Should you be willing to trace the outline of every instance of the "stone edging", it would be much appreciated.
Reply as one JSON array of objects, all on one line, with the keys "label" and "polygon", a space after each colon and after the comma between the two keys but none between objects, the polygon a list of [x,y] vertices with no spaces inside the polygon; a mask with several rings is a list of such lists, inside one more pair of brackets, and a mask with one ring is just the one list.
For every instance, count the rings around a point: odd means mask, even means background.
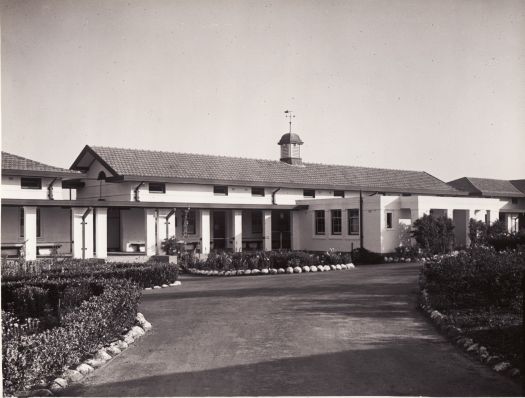
[{"label": "stone edging", "polygon": [[507,361],[503,357],[496,355],[491,355],[487,348],[474,341],[473,339],[466,337],[462,329],[455,326],[451,320],[445,315],[436,310],[431,307],[428,292],[424,289],[420,291],[420,301],[419,306],[431,320],[437,328],[451,340],[451,341],[480,362],[485,364],[492,368],[496,372],[504,374],[512,378],[516,379],[520,377],[520,369],[512,367],[511,363]]},{"label": "stone edging", "polygon": [[271,268],[255,269],[223,271],[213,270],[201,270],[194,268],[186,269],[190,274],[206,276],[246,276],[265,275],[288,274],[296,274],[312,272],[321,272],[341,270],[349,270],[355,268],[354,264],[350,263],[348,264],[326,265],[296,267],[278,268],[279,269]]},{"label": "stone edging", "polygon": [[151,287],[144,288],[144,290],[148,290],[165,288],[177,286],[179,286],[181,285],[181,281],[178,281],[178,280],[174,282],[169,284],[163,284],[159,286],[158,285]]},{"label": "stone edging", "polygon": [[53,396],[63,390],[69,385],[80,381],[96,369],[102,366],[127,348],[153,327],[144,317],[142,313],[137,313],[136,320],[137,325],[133,326],[126,334],[122,335],[122,338],[101,349],[99,349],[93,357],[85,361],[74,369],[67,369],[61,376],[56,378],[45,387],[33,390],[17,395],[18,396]]}]

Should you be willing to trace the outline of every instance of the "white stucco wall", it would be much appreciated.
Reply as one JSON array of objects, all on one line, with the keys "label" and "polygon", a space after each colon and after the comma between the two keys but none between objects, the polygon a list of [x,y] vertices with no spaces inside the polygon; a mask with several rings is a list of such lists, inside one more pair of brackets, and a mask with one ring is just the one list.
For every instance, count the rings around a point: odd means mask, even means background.
[{"label": "white stucco wall", "polygon": [[98,176],[100,172],[104,172],[107,178],[113,175],[97,161],[94,161],[86,173],[86,178],[83,179],[85,186],[77,190],[77,198],[82,199],[97,199],[101,197],[108,200],[121,201],[133,201],[133,188],[139,184],[139,183],[128,182],[114,183],[98,180]]},{"label": "white stucco wall", "polygon": [[[213,191],[213,185],[185,184],[178,184],[166,183],[166,193],[150,193],[148,184],[146,182],[139,190],[139,197],[141,202],[175,202],[227,204],[272,204],[272,193],[277,188],[265,188],[265,196],[253,196],[251,192],[251,186],[228,186],[228,195],[216,195]],[[295,204],[296,200],[300,200],[305,199],[303,195],[303,189],[281,188],[275,195],[276,204],[287,205]],[[316,190],[316,199],[333,198],[333,190]],[[355,192],[349,192],[344,195],[354,196]]]},{"label": "white stucco wall", "polygon": [[[53,180],[53,178],[45,177],[41,178],[41,189],[23,189],[21,186],[21,176],[10,176],[2,175],[2,184],[0,192],[3,199],[48,199],[48,186]],[[62,179],[57,179],[53,184],[53,198],[56,200],[69,200],[70,196],[70,189],[62,189]]]},{"label": "white stucco wall", "polygon": [[[293,230],[299,232],[300,236],[298,240],[299,244],[299,249],[304,250],[321,251],[325,251],[332,248],[339,251],[349,251],[353,248],[359,247],[359,235],[348,235],[348,209],[359,209],[359,197],[352,198],[313,199],[297,201],[298,204],[306,204],[309,206],[308,210],[294,211],[300,226],[300,227]],[[342,210],[342,235],[331,235],[331,209],[338,209]],[[315,224],[314,216],[316,210],[325,210],[325,235],[315,235]]]}]

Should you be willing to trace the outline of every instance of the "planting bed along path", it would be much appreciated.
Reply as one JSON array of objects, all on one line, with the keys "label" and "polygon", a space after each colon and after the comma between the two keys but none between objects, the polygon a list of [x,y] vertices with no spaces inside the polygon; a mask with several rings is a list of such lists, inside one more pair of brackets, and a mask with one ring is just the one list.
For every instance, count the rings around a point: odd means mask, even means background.
[{"label": "planting bed along path", "polygon": [[327,272],[304,275],[246,276],[235,278],[207,278],[183,275],[181,286],[176,289],[161,289],[144,292],[140,310],[154,326],[138,345],[133,346],[79,385],[64,391],[66,396],[151,396],[328,395],[497,396],[520,395],[520,388],[517,383],[472,360],[438,333],[434,327],[417,308],[418,279],[419,265],[414,263],[356,267],[352,272]]}]

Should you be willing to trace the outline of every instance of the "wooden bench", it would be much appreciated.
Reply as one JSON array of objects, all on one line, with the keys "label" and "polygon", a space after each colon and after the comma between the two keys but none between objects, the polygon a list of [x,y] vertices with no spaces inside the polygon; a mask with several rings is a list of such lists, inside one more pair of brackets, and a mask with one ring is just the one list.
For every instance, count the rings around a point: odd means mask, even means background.
[{"label": "wooden bench", "polygon": [[242,242],[242,247],[243,249],[254,250],[260,250],[262,247],[263,240],[261,239],[248,239],[244,240],[244,238]]},{"label": "wooden bench", "polygon": [[57,253],[58,249],[62,247],[62,244],[56,243],[37,243],[37,255],[52,255]]},{"label": "wooden bench", "polygon": [[[5,244],[2,244],[1,247],[2,255],[13,256],[15,256],[20,257],[22,248],[24,247],[24,243],[9,243]],[[4,253],[4,251],[15,251],[15,253]]]},{"label": "wooden bench", "polygon": [[137,241],[135,242],[129,242],[128,244],[130,248],[131,248],[133,252],[139,252],[144,253],[146,250],[146,243],[142,241]]}]

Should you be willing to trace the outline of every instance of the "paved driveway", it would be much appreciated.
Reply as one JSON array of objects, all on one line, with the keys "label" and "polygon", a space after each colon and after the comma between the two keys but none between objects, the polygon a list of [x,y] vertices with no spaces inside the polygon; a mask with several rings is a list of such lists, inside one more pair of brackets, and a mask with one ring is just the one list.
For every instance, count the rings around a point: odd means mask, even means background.
[{"label": "paved driveway", "polygon": [[415,263],[360,267],[354,270],[311,274],[222,278],[182,277],[182,286],[144,293],[141,310],[154,327],[144,338],[81,384],[70,388],[64,395],[101,396],[318,395],[421,395],[445,396],[520,395],[518,384],[473,361],[439,335],[416,309],[416,290],[418,267]]}]

